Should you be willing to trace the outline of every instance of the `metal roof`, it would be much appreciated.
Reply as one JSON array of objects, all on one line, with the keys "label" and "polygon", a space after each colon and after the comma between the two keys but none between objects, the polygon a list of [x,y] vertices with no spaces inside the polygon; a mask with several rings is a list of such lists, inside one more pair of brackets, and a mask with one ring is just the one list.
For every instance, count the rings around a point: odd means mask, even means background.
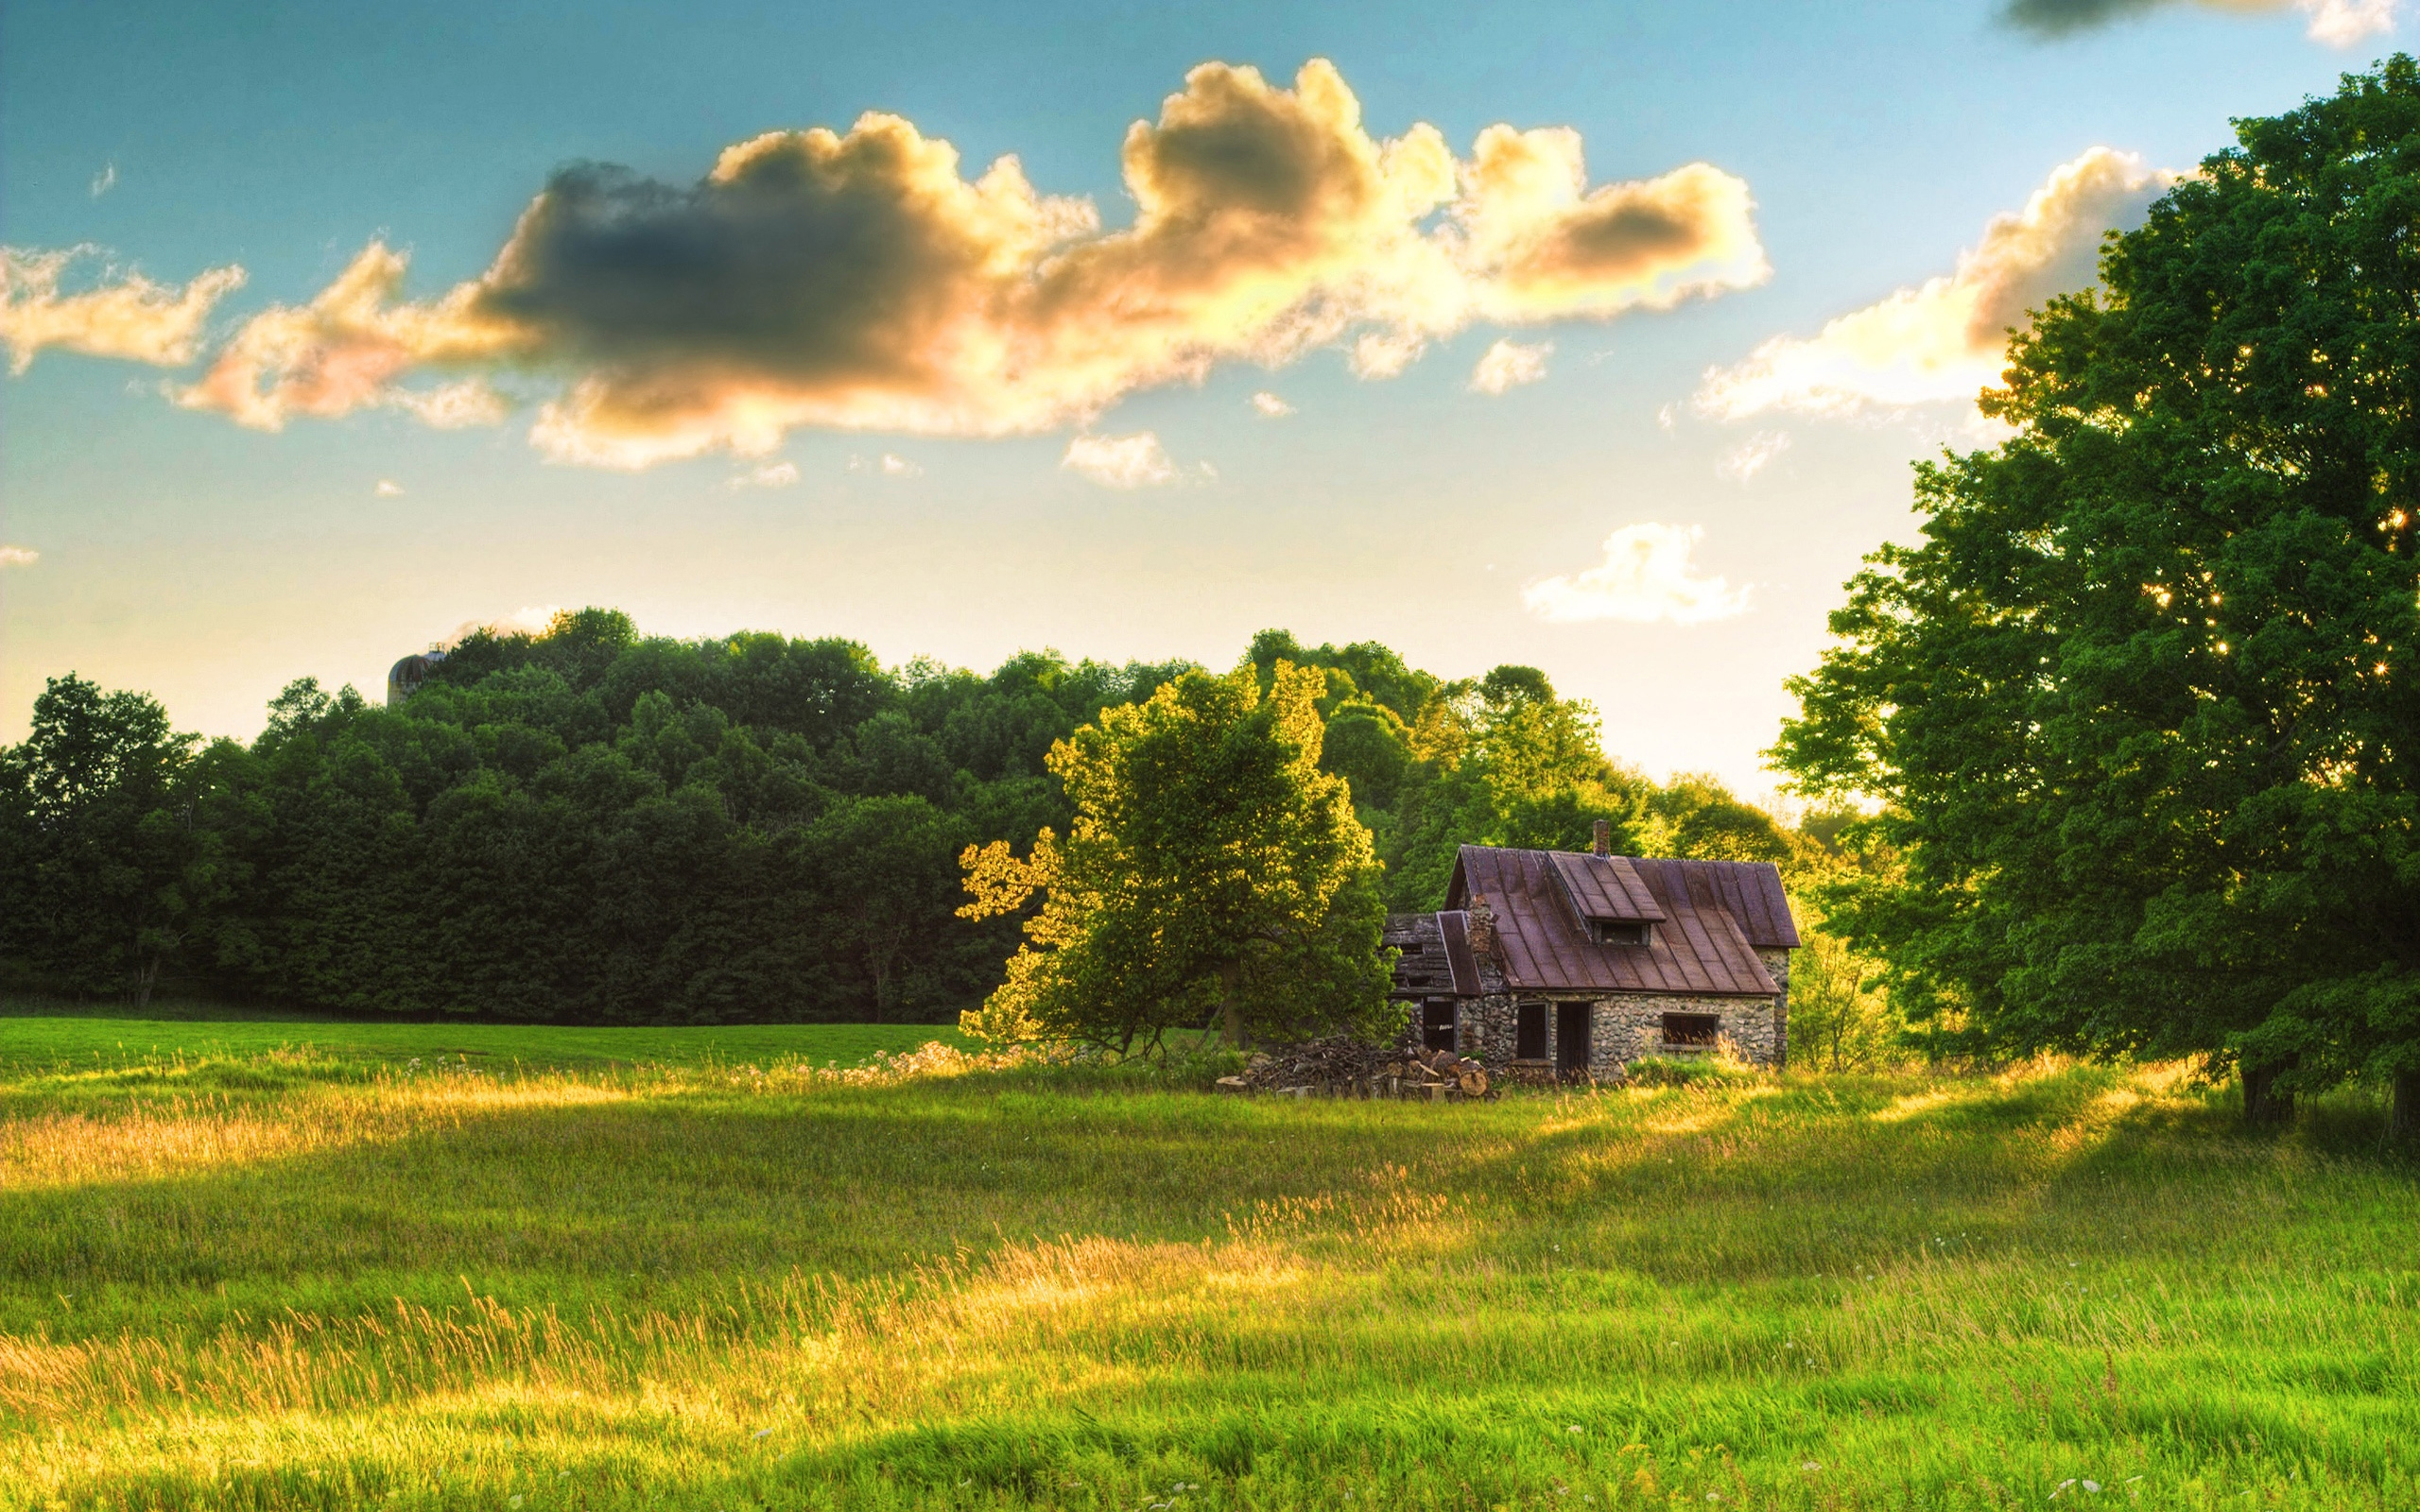
[{"label": "metal roof", "polygon": [[1797,944],[1775,868],[1762,863],[1630,860],[1630,868],[1657,910],[1649,944],[1598,943],[1591,936],[1558,852],[1466,846],[1461,850],[1445,902],[1456,910],[1482,898],[1493,914],[1498,957],[1510,990],[1589,990],[1720,996],[1772,996],[1779,989],[1755,954],[1758,942],[1784,949]]},{"label": "metal roof", "polygon": [[1659,922],[1668,918],[1627,857],[1552,851],[1545,852],[1577,914],[1585,919],[1625,922]]}]

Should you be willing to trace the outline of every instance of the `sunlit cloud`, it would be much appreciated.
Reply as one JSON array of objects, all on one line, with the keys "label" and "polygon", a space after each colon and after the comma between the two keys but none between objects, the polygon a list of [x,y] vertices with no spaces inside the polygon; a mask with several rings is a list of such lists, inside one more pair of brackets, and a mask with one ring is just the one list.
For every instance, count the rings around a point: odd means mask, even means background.
[{"label": "sunlit cloud", "polygon": [[1062,458],[1062,467],[1078,472],[1104,487],[1129,489],[1164,484],[1176,480],[1177,469],[1154,433],[1148,431],[1121,437],[1080,435],[1071,438]]},{"label": "sunlit cloud", "polygon": [[2028,325],[2031,312],[2054,295],[2092,286],[2103,233],[2139,224],[2150,205],[2174,182],[2174,175],[2149,169],[2135,156],[2098,146],[2055,170],[2021,211],[1994,217],[1976,247],[1961,254],[1956,271],[1895,292],[1879,302],[1831,320],[1813,337],[1775,336],[1737,366],[1708,369],[1693,401],[1700,413],[1733,421],[1776,409],[1837,417],[1944,402],[1965,401],[2000,381],[2009,329]]},{"label": "sunlit cloud", "polygon": [[1500,396],[1512,387],[1540,382],[1547,374],[1547,359],[1553,350],[1551,341],[1525,345],[1502,337],[1490,346],[1476,365],[1468,384],[1471,390]]},{"label": "sunlit cloud", "polygon": [[90,198],[96,199],[107,194],[117,182],[117,173],[113,162],[105,165],[104,169],[92,180],[90,186]]},{"label": "sunlit cloud", "polygon": [[401,485],[391,479],[379,479],[375,485],[372,492],[379,497],[401,497],[406,492]]},{"label": "sunlit cloud", "polygon": [[0,568],[27,567],[36,563],[40,558],[40,553],[34,549],[12,545],[0,545]]},{"label": "sunlit cloud", "polygon": [[1264,418],[1272,419],[1285,418],[1295,413],[1295,407],[1277,394],[1267,391],[1258,391],[1252,396],[1250,402],[1253,409]]},{"label": "sunlit cloud", "polygon": [[[2298,11],[2308,17],[2306,31],[2311,39],[2335,47],[2351,47],[2371,37],[2385,34],[2395,26],[2400,7],[2397,0],[2189,0],[2200,9],[2246,13]],[[2001,13],[2010,24],[2046,35],[2059,35],[2095,27],[2184,3],[2187,0],[2010,0]]]},{"label": "sunlit cloud", "polygon": [[1132,226],[1105,232],[1091,201],[1039,193],[1011,156],[968,180],[955,148],[896,115],[866,113],[851,129],[774,132],[729,146],[704,179],[681,186],[595,164],[560,170],[533,200],[485,274],[425,301],[405,297],[405,255],[375,242],[308,305],[271,307],[244,325],[180,400],[261,428],[389,404],[408,375],[519,376],[542,397],[530,438],[554,459],[631,469],[714,450],[762,456],[801,426],[984,437],[1084,426],[1136,389],[1201,379],[1223,362],[1278,367],[1333,347],[1366,379],[1400,373],[1433,342],[1478,322],[1526,325],[1660,308],[1756,284],[1769,275],[1745,182],[1702,163],[1639,180],[1590,186],[1576,131],[1489,127],[1461,160],[1430,125],[1381,139],[1363,129],[1358,101],[1330,63],[1314,59],[1286,89],[1248,68],[1204,63],[1122,146]]},{"label": "sunlit cloud", "polygon": [[542,606],[525,606],[509,614],[489,620],[464,622],[441,644],[455,644],[474,634],[484,631],[500,636],[544,634],[563,611],[561,606],[549,604]]},{"label": "sunlit cloud", "polygon": [[1747,609],[1748,588],[1732,589],[1724,577],[1697,576],[1689,559],[1702,528],[1650,523],[1621,526],[1605,539],[1603,562],[1579,573],[1533,581],[1522,591],[1523,603],[1538,618],[1563,623],[1610,620],[1694,624],[1734,616]]},{"label": "sunlit cloud", "polygon": [[1789,448],[1790,437],[1783,432],[1758,432],[1730,453],[1717,466],[1718,474],[1741,483],[1748,482]]},{"label": "sunlit cloud", "polygon": [[11,373],[23,374],[43,348],[55,347],[89,355],[174,368],[192,362],[212,306],[246,281],[243,268],[232,266],[203,272],[181,289],[105,266],[95,284],[74,292],[61,292],[62,278],[75,263],[98,256],[96,249],[83,247],[55,251],[37,251],[0,247],[0,341],[9,347]]},{"label": "sunlit cloud", "polygon": [[854,472],[872,472],[890,477],[908,477],[921,475],[924,468],[894,454],[886,453],[873,459],[852,455],[846,465],[848,471]]},{"label": "sunlit cloud", "polygon": [[787,460],[761,465],[727,479],[727,486],[735,490],[752,487],[761,488],[783,488],[797,484],[802,474],[794,463]]}]

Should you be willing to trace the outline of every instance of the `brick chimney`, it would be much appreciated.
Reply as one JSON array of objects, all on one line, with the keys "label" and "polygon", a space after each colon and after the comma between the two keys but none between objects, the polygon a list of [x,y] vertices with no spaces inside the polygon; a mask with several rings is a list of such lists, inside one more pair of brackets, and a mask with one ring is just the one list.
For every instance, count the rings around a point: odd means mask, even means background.
[{"label": "brick chimney", "polygon": [[1610,856],[1611,828],[1609,820],[1602,818],[1595,820],[1594,829],[1593,852],[1599,856]]}]

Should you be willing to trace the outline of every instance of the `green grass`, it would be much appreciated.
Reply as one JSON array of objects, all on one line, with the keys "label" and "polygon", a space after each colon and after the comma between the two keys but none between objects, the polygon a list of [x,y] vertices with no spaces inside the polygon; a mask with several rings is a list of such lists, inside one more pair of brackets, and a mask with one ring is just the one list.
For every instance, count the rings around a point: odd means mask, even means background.
[{"label": "green grass", "polygon": [[936,1039],[961,1048],[969,1043],[956,1029],[928,1024],[762,1025],[664,1028],[564,1028],[468,1023],[291,1019],[223,1020],[190,1014],[154,1018],[17,1013],[0,1005],[0,1068],[18,1073],[123,1061],[128,1058],[238,1057],[288,1050],[312,1050],[363,1061],[398,1061],[442,1057],[488,1065],[517,1063],[530,1069],[583,1069],[620,1065],[699,1065],[810,1061],[855,1067],[877,1051],[901,1053]]},{"label": "green grass", "polygon": [[[2238,1129],[2221,1096],[2162,1072],[2042,1068],[1996,1079],[1763,1079],[1566,1097],[1515,1094],[1495,1105],[1334,1104],[1214,1097],[1184,1074],[1034,1068],[886,1082],[805,1074],[833,1030],[662,1032],[662,1056],[599,1054],[583,1037],[606,1031],[494,1030],[485,1058],[411,1059],[388,1040],[295,1035],[293,1025],[157,1025],[235,1038],[114,1056],[98,1043],[0,1069],[0,1507],[2407,1507],[2420,1505],[2420,1190],[2411,1164],[2380,1151],[2378,1111],[2355,1096],[2324,1105],[2282,1136]],[[753,1054],[680,1034],[788,1034]]]}]

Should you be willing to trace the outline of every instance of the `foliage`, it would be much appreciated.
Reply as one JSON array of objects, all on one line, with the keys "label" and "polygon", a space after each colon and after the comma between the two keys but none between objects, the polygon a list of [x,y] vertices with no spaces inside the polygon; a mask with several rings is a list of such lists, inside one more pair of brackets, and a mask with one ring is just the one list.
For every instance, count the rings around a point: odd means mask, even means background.
[{"label": "foliage", "polygon": [[[593,608],[562,615],[542,633],[474,631],[441,655],[418,691],[390,708],[301,679],[273,699],[258,739],[195,749],[151,700],[61,679],[38,711],[34,737],[0,756],[0,983],[91,998],[138,998],[153,985],[307,1011],[623,1023],[951,1021],[974,1009],[996,1034],[1023,1032],[994,990],[1020,936],[1018,917],[960,918],[959,854],[971,845],[1025,852],[1045,828],[1064,836],[1076,811],[1051,750],[1192,670],[1181,664],[1071,662],[1050,651],[1020,653],[986,676],[921,660],[887,669],[856,643],[747,632],[690,642],[645,635],[621,612]],[[1308,647],[1275,629],[1256,636],[1239,666],[1266,703],[1285,664],[1312,696],[1298,734],[1341,815],[1344,793],[1386,871],[1357,876],[1338,919],[1437,904],[1461,844],[1585,846],[1603,816],[1625,850],[1786,859],[1808,844],[1702,778],[1658,786],[1602,755],[1595,713],[1520,666],[1449,684],[1373,643]],[[1339,942],[1304,1009],[1318,1022],[1341,1012],[1359,947]],[[1146,1015],[1162,1024],[1206,1007],[1180,996]]]},{"label": "foliage", "polygon": [[[1999,1077],[1765,1077],[1754,1085],[1533,1095],[1461,1107],[1231,1099],[1154,1090],[1140,1069],[1035,1065],[959,1075],[824,1074],[839,1028],[580,1030],[469,1026],[472,1060],[209,1044],[235,1025],[188,1024],[189,1040],[0,1074],[0,1507],[400,1508],[1028,1507],[1184,1505],[1590,1508],[2066,1506],[2087,1478],[2152,1506],[2403,1507],[2420,1494],[2420,1317],[2409,1303],[2415,1185],[2376,1153],[2377,1109],[2331,1100],[2284,1137],[2235,1136],[2215,1099],[2173,1074],[2082,1068]],[[599,1040],[743,1047],[640,1068],[592,1059]],[[328,1031],[440,1039],[446,1025],[373,1024]]]},{"label": "foliage", "polygon": [[1883,548],[1832,622],[1841,643],[1794,688],[1803,707],[1774,752],[1805,792],[1881,799],[1868,829],[1898,860],[1835,890],[1831,918],[1850,942],[1885,959],[1893,997],[1918,1022],[1959,1022],[2002,1047],[2156,1057],[2197,1052],[2286,1072],[2282,1086],[2322,1087],[2354,1071],[2420,1073],[2420,770],[2415,485],[2420,485],[2420,252],[2409,232],[2420,205],[2420,67],[2400,57],[2296,112],[2238,124],[2238,146],[2209,159],[2104,252],[2106,296],[2056,299],[2011,346],[2007,387],[1985,395],[1986,411],[2017,429],[2007,443],[1918,470],[1923,544]]},{"label": "foliage", "polygon": [[1023,861],[1002,841],[965,850],[969,919],[1012,916],[1042,895],[1004,984],[962,1026],[989,1037],[1045,1037],[1128,1049],[1223,1016],[1229,1040],[1296,1038],[1374,1024],[1390,984],[1380,947],[1384,910],[1368,833],[1353,816],[1348,782],[1319,769],[1323,729],[1317,704],[1326,686],[1321,671],[1277,661],[1265,689],[1249,666],[1224,678],[1186,673],[1140,704],[1113,709],[1053,747],[1049,761],[1075,811],[1064,840],[1045,828]]}]

